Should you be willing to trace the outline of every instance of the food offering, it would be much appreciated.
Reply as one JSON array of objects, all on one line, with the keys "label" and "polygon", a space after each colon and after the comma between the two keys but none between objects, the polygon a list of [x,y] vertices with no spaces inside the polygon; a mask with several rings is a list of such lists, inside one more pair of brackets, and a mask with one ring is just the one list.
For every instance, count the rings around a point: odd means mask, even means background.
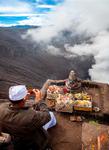
[{"label": "food offering", "polygon": [[70,113],[74,111],[74,110],[79,111],[92,111],[92,99],[91,94],[90,96],[87,92],[75,93],[66,93],[66,95],[63,91],[63,87],[58,87],[60,86],[52,85],[54,86],[49,86],[48,90],[47,91],[47,104],[49,108],[53,108],[57,111],[62,112],[70,112]]},{"label": "food offering", "polygon": [[83,100],[76,100],[74,104],[74,110],[87,111],[92,111],[92,102],[91,101]]},{"label": "food offering", "polygon": [[56,111],[65,112],[73,112],[73,104],[74,98],[72,94],[66,93],[68,94],[59,94],[58,98],[56,100],[56,104],[55,109]]},{"label": "food offering", "polygon": [[57,97],[58,99],[59,93],[63,92],[62,91],[62,88],[55,85],[52,85],[51,87],[50,85],[47,91],[47,93],[46,102],[48,107],[52,109],[55,109],[56,101]]},{"label": "food offering", "polygon": [[54,100],[58,97],[59,93],[62,93],[63,92],[61,87],[54,85],[51,86],[50,85],[47,91],[47,99],[54,99]]},{"label": "food offering", "polygon": [[78,93],[74,94],[75,100],[89,100],[90,101],[92,99],[90,95],[89,94],[85,92],[80,92],[82,93]]},{"label": "food offering", "polygon": [[74,94],[75,100],[73,105],[74,107],[73,106],[74,110],[83,111],[92,111],[92,98],[90,94],[89,96],[89,94],[85,92],[80,92],[82,93],[78,93]]}]

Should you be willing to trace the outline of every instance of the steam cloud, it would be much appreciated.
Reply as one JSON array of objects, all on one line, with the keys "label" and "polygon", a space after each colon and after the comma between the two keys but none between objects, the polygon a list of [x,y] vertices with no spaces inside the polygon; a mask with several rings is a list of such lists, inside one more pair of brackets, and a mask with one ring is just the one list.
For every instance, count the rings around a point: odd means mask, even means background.
[{"label": "steam cloud", "polygon": [[109,18],[108,20],[109,14],[109,1],[107,0],[77,0],[65,0],[65,2],[59,6],[54,8],[54,10],[52,13],[48,14],[48,24],[50,25],[41,27],[42,28],[28,30],[27,34],[23,36],[28,37],[32,37],[33,41],[46,43],[48,45],[48,49],[46,50],[50,51],[53,47],[55,54],[59,55],[61,53],[60,49],[51,44],[51,42],[54,38],[58,38],[59,37],[61,32],[65,30],[70,31],[73,37],[74,33],[74,30],[77,34],[81,34],[86,33],[86,36],[92,37],[90,39],[90,43],[86,42],[88,41],[83,41],[82,43],[76,44],[76,43],[72,45],[71,43],[65,42],[64,44],[64,48],[68,54],[70,54],[74,55],[74,53],[81,56],[84,55],[88,55],[93,54],[95,59],[95,63],[89,71],[92,80],[104,82],[109,82],[109,75],[108,77],[109,71],[109,55],[108,51],[109,47],[109,30],[108,32],[109,24]]}]

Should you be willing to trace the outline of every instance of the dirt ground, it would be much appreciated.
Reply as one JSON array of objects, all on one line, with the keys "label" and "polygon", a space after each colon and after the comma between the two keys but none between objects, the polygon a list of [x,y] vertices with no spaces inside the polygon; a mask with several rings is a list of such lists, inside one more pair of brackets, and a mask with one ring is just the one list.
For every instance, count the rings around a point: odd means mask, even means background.
[{"label": "dirt ground", "polygon": [[91,121],[87,123],[85,121],[82,125],[82,141],[84,149],[82,150],[86,149],[87,150],[109,150],[109,126],[107,125],[100,124],[97,122]]},{"label": "dirt ground", "polygon": [[56,127],[53,128],[49,130],[49,132],[51,136],[51,141],[53,149],[54,150],[109,150],[109,126],[107,125],[101,124],[97,122],[99,121],[87,120],[83,121],[85,122],[71,122],[70,119],[70,114],[55,113],[57,119],[57,123]]},{"label": "dirt ground", "polygon": [[51,141],[53,149],[54,150],[81,150],[82,145],[81,141],[82,131],[82,123],[72,122],[71,123],[69,114],[56,113],[57,123],[56,127],[53,128],[49,130],[49,132],[51,136]]}]

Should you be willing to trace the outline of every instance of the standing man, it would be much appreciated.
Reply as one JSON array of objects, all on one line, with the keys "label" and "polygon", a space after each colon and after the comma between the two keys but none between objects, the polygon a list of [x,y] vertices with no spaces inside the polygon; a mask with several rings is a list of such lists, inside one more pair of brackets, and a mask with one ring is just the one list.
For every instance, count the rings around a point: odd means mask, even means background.
[{"label": "standing man", "polygon": [[[17,150],[23,149],[30,150],[45,150],[49,142],[48,139],[48,134],[46,130],[45,130],[43,126],[47,126],[45,125],[50,123],[48,122],[52,122],[52,126],[56,124],[56,121],[54,116],[52,112],[51,113],[49,111],[44,101],[45,100],[40,99],[39,97],[40,91],[36,90],[33,90],[34,94],[35,94],[37,103],[35,105],[34,109],[27,106],[25,106],[26,102],[26,98],[27,94],[29,94],[25,85],[18,85],[16,86],[11,86],[9,89],[9,95],[10,103],[4,103],[0,105],[0,125],[2,132],[5,132],[10,134],[12,138],[14,145],[14,149]],[[54,118],[54,122],[52,121]]]}]

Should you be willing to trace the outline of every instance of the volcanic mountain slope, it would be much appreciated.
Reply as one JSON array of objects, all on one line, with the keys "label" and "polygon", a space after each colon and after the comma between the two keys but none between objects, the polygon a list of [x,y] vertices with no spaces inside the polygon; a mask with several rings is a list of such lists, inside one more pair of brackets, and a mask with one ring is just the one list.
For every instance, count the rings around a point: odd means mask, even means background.
[{"label": "volcanic mountain slope", "polygon": [[[75,69],[78,73],[80,78],[88,78],[88,69],[92,67],[91,66],[93,62],[93,58],[92,56],[88,56],[80,57],[81,56],[74,57],[67,59],[66,57],[57,55],[53,55],[44,50],[43,51],[44,47],[42,48],[41,44],[34,45],[32,41],[22,39],[21,36],[23,34],[27,31],[27,28],[0,28],[0,96],[1,98],[6,97],[6,93],[8,93],[8,89],[10,85],[21,84],[26,84],[26,85],[40,88],[42,86],[46,79],[50,78],[55,79],[62,79],[67,78],[68,73],[71,69]],[[55,44],[56,46],[56,41]]]}]

